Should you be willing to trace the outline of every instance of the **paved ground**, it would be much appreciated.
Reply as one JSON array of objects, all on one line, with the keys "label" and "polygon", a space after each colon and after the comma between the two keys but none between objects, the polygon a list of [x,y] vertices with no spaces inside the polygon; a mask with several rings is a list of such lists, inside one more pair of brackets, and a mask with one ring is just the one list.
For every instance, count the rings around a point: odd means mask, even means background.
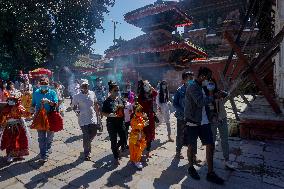
[{"label": "paved ground", "polygon": [[[112,158],[110,147],[110,142],[107,135],[106,130],[94,140],[93,145],[92,162],[84,162],[81,155],[82,149],[82,136],[78,126],[76,117],[73,112],[67,112],[65,118],[65,130],[57,133],[53,145],[53,152],[48,162],[42,165],[38,162],[37,157],[39,150],[37,141],[36,132],[32,130],[32,137],[31,154],[23,161],[14,163],[8,166],[6,165],[3,157],[5,152],[0,152],[0,188],[12,189],[23,188],[90,188],[134,188],[148,189],[152,188],[163,189],[171,188],[206,189],[224,188],[261,189],[275,189],[284,188],[284,141],[267,141],[263,142],[242,140],[238,138],[230,138],[230,158],[238,168],[238,171],[231,171],[224,169],[222,162],[223,157],[218,144],[214,159],[216,171],[219,175],[225,178],[226,182],[224,186],[218,186],[205,181],[207,167],[203,161],[203,166],[197,167],[202,177],[201,181],[195,181],[187,176],[187,160],[174,160],[175,148],[175,143],[167,143],[166,125],[160,125],[157,129],[156,141],[153,146],[153,156],[150,161],[144,163],[145,167],[142,171],[137,171],[129,161],[128,154],[123,157],[121,166],[116,167],[112,166],[111,162]],[[204,161],[205,155],[205,151],[203,147],[199,145],[198,158]],[[172,120],[172,125],[173,133],[176,133],[174,117]],[[186,149],[182,149],[185,156],[186,154]]]}]

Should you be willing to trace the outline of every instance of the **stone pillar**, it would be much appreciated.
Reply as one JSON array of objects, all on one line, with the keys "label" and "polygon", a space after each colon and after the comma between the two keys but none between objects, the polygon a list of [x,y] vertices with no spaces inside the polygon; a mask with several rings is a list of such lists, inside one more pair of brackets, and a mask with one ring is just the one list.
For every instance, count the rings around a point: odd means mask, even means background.
[{"label": "stone pillar", "polygon": [[[274,80],[275,90],[276,94],[279,99],[284,100],[284,41],[282,41],[281,45],[281,49],[277,56],[275,56],[274,76]],[[276,25],[275,27],[276,35],[284,25],[284,1],[282,0],[277,0],[276,8]]]}]

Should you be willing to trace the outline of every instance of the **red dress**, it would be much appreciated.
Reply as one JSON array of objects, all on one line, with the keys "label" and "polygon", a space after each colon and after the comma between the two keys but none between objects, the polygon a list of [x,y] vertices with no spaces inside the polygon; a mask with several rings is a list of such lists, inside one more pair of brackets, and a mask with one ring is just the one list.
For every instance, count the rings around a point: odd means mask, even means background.
[{"label": "red dress", "polygon": [[155,123],[154,118],[155,114],[153,108],[156,96],[157,96],[157,92],[153,90],[152,93],[151,98],[145,99],[144,100],[140,94],[138,97],[138,102],[143,108],[143,112],[147,114],[149,121],[149,125],[143,129],[146,136],[146,141],[149,142],[153,141],[155,138]]},{"label": "red dress", "polygon": [[0,135],[0,149],[2,150],[6,150],[7,157],[8,156],[15,157],[19,157],[29,155],[29,134],[27,129],[25,125],[24,119],[21,118],[29,116],[29,114],[25,109],[23,106],[18,104],[19,105],[12,106],[8,106],[8,105],[1,111],[0,116],[0,126],[3,127],[3,131]]}]

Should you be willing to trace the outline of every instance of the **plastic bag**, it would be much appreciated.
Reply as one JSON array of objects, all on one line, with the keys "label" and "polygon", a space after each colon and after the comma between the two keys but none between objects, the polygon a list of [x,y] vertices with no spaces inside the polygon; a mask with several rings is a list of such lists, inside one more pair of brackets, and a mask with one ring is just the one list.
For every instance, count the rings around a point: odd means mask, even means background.
[{"label": "plastic bag", "polygon": [[55,132],[57,132],[63,130],[63,119],[59,112],[55,111],[51,111],[48,115],[48,119],[50,127],[49,130]]},{"label": "plastic bag", "polygon": [[32,129],[36,129],[42,131],[48,131],[50,127],[49,122],[46,111],[44,108],[41,108],[40,111],[38,111],[34,118],[34,119],[30,128]]}]

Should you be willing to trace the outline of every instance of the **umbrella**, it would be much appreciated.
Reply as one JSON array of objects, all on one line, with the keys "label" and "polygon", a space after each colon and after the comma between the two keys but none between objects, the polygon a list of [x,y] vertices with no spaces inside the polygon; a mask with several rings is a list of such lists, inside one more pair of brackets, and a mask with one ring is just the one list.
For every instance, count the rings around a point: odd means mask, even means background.
[{"label": "umbrella", "polygon": [[38,68],[30,72],[30,75],[33,77],[47,76],[50,77],[52,76],[52,72],[50,70],[43,68]]}]

